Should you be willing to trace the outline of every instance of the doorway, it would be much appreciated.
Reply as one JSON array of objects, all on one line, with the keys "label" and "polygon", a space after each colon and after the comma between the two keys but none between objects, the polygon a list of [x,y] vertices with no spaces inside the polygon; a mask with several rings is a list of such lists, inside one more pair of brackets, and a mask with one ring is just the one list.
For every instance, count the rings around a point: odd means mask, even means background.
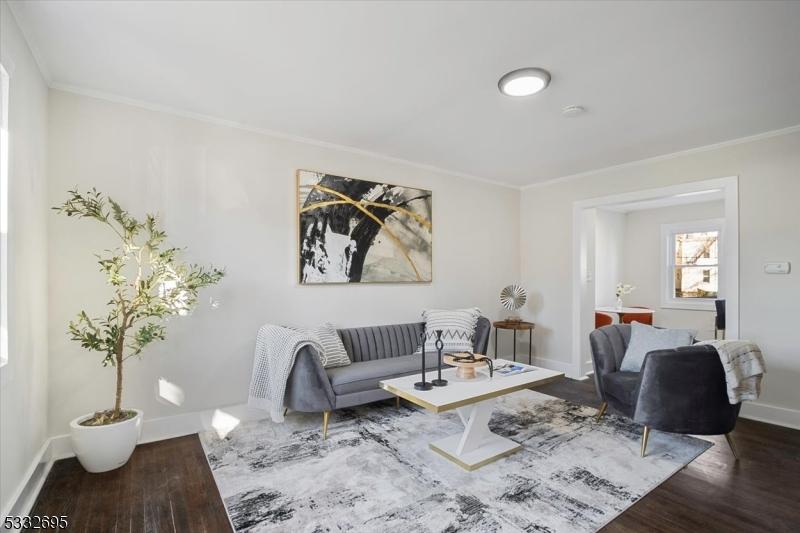
[{"label": "doorway", "polygon": [[[641,307],[643,312],[650,313],[654,325],[698,330],[698,338],[713,338],[714,299],[726,300],[726,338],[738,338],[739,318],[738,177],[725,177],[578,201],[573,204],[573,351],[571,363],[573,377],[584,377],[593,370],[588,335],[595,327],[596,308],[606,309],[618,323],[623,313],[616,313],[616,285],[621,283],[637,287],[623,298],[625,306]],[[678,239],[678,261],[674,243]]]}]

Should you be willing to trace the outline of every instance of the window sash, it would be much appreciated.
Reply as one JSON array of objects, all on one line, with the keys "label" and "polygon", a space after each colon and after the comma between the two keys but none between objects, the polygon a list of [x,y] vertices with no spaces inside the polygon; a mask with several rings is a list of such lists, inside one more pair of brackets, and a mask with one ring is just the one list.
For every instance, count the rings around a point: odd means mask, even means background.
[{"label": "window sash", "polygon": [[[671,231],[670,236],[671,252],[669,258],[672,267],[696,267],[719,266],[719,254],[721,242],[721,230],[705,230],[701,231]],[[706,258],[705,254],[701,254],[697,259],[703,259],[703,263],[696,263],[678,262],[676,257],[677,235],[699,234],[702,233],[717,233],[717,248],[716,261],[712,263],[704,261],[712,259],[710,256]]]},{"label": "window sash", "polygon": [[[672,288],[672,296],[678,300],[698,301],[712,299],[716,299],[719,294],[719,267],[715,265],[691,266],[683,266],[679,265],[672,268],[672,277],[673,281]],[[687,275],[682,273],[681,278],[688,277],[693,271],[699,274],[694,276],[698,285],[697,290],[713,294],[706,296],[679,295],[679,292],[689,292],[679,290],[677,279],[678,270],[686,271]],[[716,286],[716,291],[707,290],[699,286],[702,284],[711,284],[714,279]]]},{"label": "window sash", "polygon": [[[668,224],[662,224],[662,307],[669,308],[708,310],[713,310],[714,300],[721,297],[721,292],[724,285],[724,272],[720,266],[722,261],[724,244],[724,219],[712,219],[684,223]],[[707,259],[698,264],[679,264],[676,260],[676,236],[681,234],[700,233],[708,232],[717,232],[717,253],[716,261],[712,263]],[[717,270],[717,291],[716,296],[703,297],[697,296],[676,296],[676,284],[675,273],[678,268],[684,269],[709,270]]]}]

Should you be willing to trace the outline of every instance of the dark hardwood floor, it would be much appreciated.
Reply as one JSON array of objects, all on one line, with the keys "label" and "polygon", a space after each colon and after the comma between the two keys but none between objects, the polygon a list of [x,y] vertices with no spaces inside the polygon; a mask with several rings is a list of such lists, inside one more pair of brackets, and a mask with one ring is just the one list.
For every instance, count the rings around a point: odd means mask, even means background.
[{"label": "dark hardwood floor", "polygon": [[[735,461],[723,437],[710,437],[714,446],[638,502],[602,530],[608,532],[757,532],[800,531],[800,432],[740,418],[733,436],[742,460]],[[69,531],[93,533],[118,532],[199,532],[222,533],[232,530],[198,438],[194,435],[139,446],[124,468],[104,474],[87,474],[74,458],[58,461],[49,474],[31,515],[68,515],[70,523]],[[566,379],[535,389],[541,392],[575,402],[594,406],[598,404],[591,382]]]},{"label": "dark hardwood floor", "polygon": [[[800,431],[740,418],[732,435],[741,460],[735,460],[723,436],[701,437],[714,442],[714,446],[639,501],[601,531],[608,532],[800,532]],[[566,379],[535,389],[540,392],[578,403],[595,406],[600,405],[591,380],[579,381]]]},{"label": "dark hardwood floor", "polygon": [[74,458],[56,461],[30,514],[42,516],[68,516],[69,527],[65,531],[85,533],[118,533],[127,532],[224,533],[232,530],[197,434],[153,443],[139,445],[129,461],[124,467],[108,473],[88,474]]}]

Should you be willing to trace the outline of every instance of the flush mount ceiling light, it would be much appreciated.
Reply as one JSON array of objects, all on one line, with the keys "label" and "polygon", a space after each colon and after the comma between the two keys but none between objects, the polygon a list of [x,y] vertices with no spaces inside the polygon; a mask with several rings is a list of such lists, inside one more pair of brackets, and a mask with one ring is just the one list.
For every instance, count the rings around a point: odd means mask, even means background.
[{"label": "flush mount ceiling light", "polygon": [[550,83],[551,76],[545,69],[531,67],[514,70],[501,77],[498,83],[499,90],[505,95],[518,97],[533,95],[545,89]]}]

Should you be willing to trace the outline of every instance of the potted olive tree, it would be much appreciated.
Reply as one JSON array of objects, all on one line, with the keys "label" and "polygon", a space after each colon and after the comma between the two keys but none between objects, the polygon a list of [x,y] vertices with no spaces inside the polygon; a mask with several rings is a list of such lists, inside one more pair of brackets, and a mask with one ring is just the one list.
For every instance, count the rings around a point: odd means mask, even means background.
[{"label": "potted olive tree", "polygon": [[143,221],[137,220],[112,199],[92,189],[83,195],[76,190],[69,191],[69,198],[53,210],[71,217],[94,219],[115,233],[120,245],[97,255],[100,270],[106,277],[112,293],[105,316],[92,318],[84,310],[68,325],[71,339],[80,343],[83,348],[102,353],[102,366],[112,366],[116,371],[116,389],[113,407],[80,416],[70,423],[71,440],[75,453],[85,469],[90,472],[103,472],[123,466],[132,454],[141,433],[142,411],[135,409],[125,409],[122,404],[124,363],[131,357],[139,357],[151,342],[165,339],[166,330],[164,322],[170,315],[186,315],[196,304],[199,289],[220,282],[224,274],[223,270],[184,263],[176,259],[181,249],[165,245],[166,234],[159,226],[157,216],[148,214]]}]

